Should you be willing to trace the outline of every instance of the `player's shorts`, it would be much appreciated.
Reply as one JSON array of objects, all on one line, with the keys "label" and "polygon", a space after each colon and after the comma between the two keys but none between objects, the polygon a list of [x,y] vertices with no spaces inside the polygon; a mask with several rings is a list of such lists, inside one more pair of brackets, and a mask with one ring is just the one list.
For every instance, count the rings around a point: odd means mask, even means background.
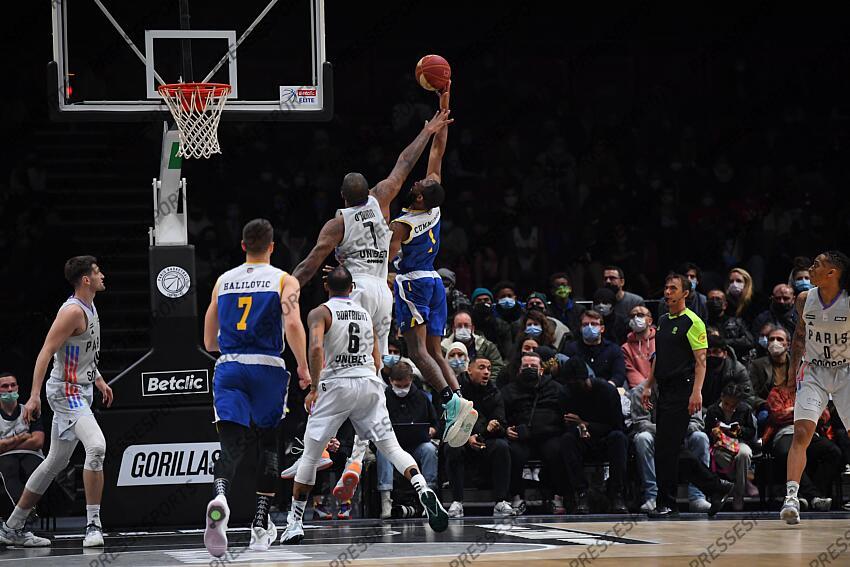
[{"label": "player's shorts", "polygon": [[305,436],[317,442],[325,442],[335,435],[346,419],[350,419],[358,437],[365,440],[380,441],[395,437],[386,406],[385,391],[386,385],[373,376],[358,378],[339,378],[320,381],[317,400],[308,419]]},{"label": "player's shorts", "polygon": [[392,321],[393,296],[385,280],[373,276],[353,274],[354,289],[350,297],[368,312],[377,331],[380,354],[388,354],[388,337]]},{"label": "player's shorts", "polygon": [[253,423],[260,428],[275,428],[283,416],[286,400],[289,375],[282,358],[264,355],[221,355],[216,364],[213,383],[214,407],[216,420],[230,421],[248,427]]},{"label": "player's shorts", "polygon": [[395,310],[396,320],[402,332],[419,325],[425,324],[429,336],[443,336],[447,319],[447,307],[445,290],[442,280],[437,273],[433,276],[412,278],[412,274],[398,274],[395,280],[394,288],[395,292]]},{"label": "player's shorts", "polygon": [[93,414],[91,409],[93,401],[93,387],[92,383],[78,384],[48,378],[46,385],[46,393],[48,404],[53,412],[52,431],[51,435],[66,441],[74,441],[78,440],[74,430],[74,426],[79,418]]},{"label": "player's shorts", "polygon": [[796,397],[794,412],[794,420],[808,420],[817,423],[826,406],[830,395],[842,420],[846,421],[850,416],[850,367],[846,366],[834,368],[827,368],[815,366],[804,363],[804,367],[798,375]]}]

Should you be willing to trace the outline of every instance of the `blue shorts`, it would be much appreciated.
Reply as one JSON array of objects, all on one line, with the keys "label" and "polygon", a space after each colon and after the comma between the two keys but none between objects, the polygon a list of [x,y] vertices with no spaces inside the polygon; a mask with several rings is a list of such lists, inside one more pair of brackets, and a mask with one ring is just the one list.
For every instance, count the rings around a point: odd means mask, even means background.
[{"label": "blue shorts", "polygon": [[233,361],[216,364],[213,383],[214,405],[217,419],[234,422],[249,427],[252,423],[261,428],[272,428],[277,426],[283,415],[285,406],[289,375],[284,367],[259,364],[244,364]]},{"label": "blue shorts", "polygon": [[441,277],[427,277],[409,280],[399,273],[394,283],[395,309],[396,320],[402,332],[406,331],[418,325],[425,324],[428,336],[443,336],[447,319],[447,309],[445,289]]}]

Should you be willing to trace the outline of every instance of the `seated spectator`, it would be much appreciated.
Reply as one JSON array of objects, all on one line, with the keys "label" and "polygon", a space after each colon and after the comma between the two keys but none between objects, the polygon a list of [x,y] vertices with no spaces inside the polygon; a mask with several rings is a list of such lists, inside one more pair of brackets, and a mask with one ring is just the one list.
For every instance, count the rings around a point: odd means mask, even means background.
[{"label": "seated spectator", "polygon": [[[628,392],[631,427],[628,433],[633,442],[639,471],[642,479],[643,502],[640,508],[641,512],[650,513],[656,510],[658,489],[655,465],[656,417],[657,390],[653,390],[650,397],[651,409],[644,408],[641,398],[644,390],[644,383],[640,383]],[[681,460],[690,461],[695,459],[707,468],[710,463],[708,436],[703,432],[704,426],[701,410],[691,415],[680,459],[680,469],[687,467]],[[703,493],[693,484],[688,484],[689,511],[707,513],[712,506]]]},{"label": "seated spectator", "polygon": [[463,499],[465,466],[467,462],[480,464],[479,471],[489,471],[492,484],[492,490],[495,503],[492,516],[514,516],[514,510],[508,502],[511,465],[511,456],[509,446],[505,436],[507,426],[504,403],[500,391],[491,380],[490,361],[486,358],[480,356],[472,360],[468,371],[460,375],[459,380],[463,397],[473,402],[478,413],[478,418],[472,430],[472,434],[467,444],[459,448],[447,447],[445,452],[448,474],[454,499],[448,510],[449,517],[463,517]]},{"label": "seated spectator", "polygon": [[[799,494],[801,509],[806,510],[810,505],[814,510],[827,511],[832,507],[831,491],[833,483],[838,479],[843,469],[843,456],[838,446],[827,438],[826,425],[830,422],[831,416],[829,410],[825,409],[819,420],[816,430],[806,451],[806,466],[801,476]],[[794,431],[794,409],[796,398],[796,378],[792,374],[783,385],[774,387],[768,395],[767,402],[769,409],[768,424],[761,438],[763,444],[766,448],[772,441],[772,454],[778,460],[776,470],[785,471]]]},{"label": "seated spectator", "polygon": [[542,312],[537,310],[532,310],[525,313],[517,322],[518,323],[515,344],[519,344],[526,338],[533,338],[542,346],[556,347],[554,331],[554,325],[550,319]]},{"label": "seated spectator", "polygon": [[796,326],[797,318],[797,312],[794,308],[795,295],[792,287],[786,284],[778,284],[773,289],[769,309],[759,314],[755,319],[752,326],[753,333],[757,334],[765,324],[769,323],[776,327],[783,327],[789,334],[793,333]]},{"label": "seated spectator", "polygon": [[21,496],[24,486],[35,469],[44,459],[42,451],[45,435],[40,417],[34,419],[28,424],[22,420],[22,406],[18,403],[19,387],[15,376],[8,372],[0,373],[0,427],[0,473],[9,502],[3,506],[9,514]]},{"label": "seated spectator", "polygon": [[509,323],[496,315],[493,307],[494,301],[492,293],[487,288],[476,288],[472,295],[472,316],[474,325],[483,336],[496,345],[503,359],[507,358],[511,351],[514,337]]},{"label": "seated spectator", "polygon": [[[427,432],[404,431],[403,429],[394,427],[400,446],[413,456],[428,484],[432,489],[436,489],[438,472],[436,447],[431,441],[437,434],[438,420],[433,405],[426,394],[414,385],[412,368],[407,363],[399,362],[391,370],[390,385],[386,390],[386,404],[390,419],[394,426],[399,424],[428,423],[429,427]],[[381,500],[381,519],[391,517],[391,492],[393,488],[393,465],[379,451],[377,457],[378,489]]]},{"label": "seated spectator", "polygon": [[448,321],[450,321],[454,314],[461,310],[470,310],[472,306],[470,299],[462,292],[456,288],[456,276],[455,272],[447,268],[441,268],[436,272],[441,276],[446,292],[446,300],[448,315]]},{"label": "seated spectator", "polygon": [[518,300],[515,283],[507,281],[503,281],[496,284],[493,289],[494,298],[496,303],[495,311],[497,316],[511,324],[523,315],[524,311],[522,304]]},{"label": "seated spectator", "polygon": [[731,314],[744,320],[745,323],[751,323],[757,314],[754,299],[754,291],[752,278],[750,274],[742,268],[734,268],[729,271],[727,282],[727,298]]},{"label": "seated spectator", "polygon": [[615,387],[604,380],[588,377],[587,369],[580,359],[570,359],[561,370],[567,385],[563,390],[564,419],[566,431],[561,438],[562,454],[570,486],[574,493],[576,514],[586,514],[590,512],[588,496],[588,482],[584,473],[585,458],[591,457],[608,461],[610,474],[607,485],[610,513],[628,513],[623,496],[628,444],[624,429],[622,410],[619,393]]},{"label": "seated spectator", "polygon": [[560,492],[559,480],[563,479],[560,450],[560,438],[564,430],[561,402],[561,386],[551,378],[544,375],[541,357],[536,352],[523,355],[519,375],[501,390],[504,402],[507,427],[506,432],[511,455],[511,475],[510,490],[514,498],[512,506],[519,515],[525,511],[523,468],[533,455],[543,461],[541,489],[550,509],[555,510],[554,492]]},{"label": "seated spectator", "polygon": [[[790,373],[790,334],[783,328],[775,328],[768,335],[768,355],[757,358],[750,362],[748,369],[757,401],[754,409],[759,410],[765,404],[770,391],[775,387],[784,384],[788,381]],[[764,420],[760,419],[760,426]]]},{"label": "seated spectator", "polygon": [[767,322],[760,328],[756,334],[756,339],[755,346],[750,353],[749,360],[753,360],[768,355],[769,337],[770,333],[774,331],[776,327],[773,323]]},{"label": "seated spectator", "polygon": [[482,356],[491,361],[493,380],[497,380],[505,366],[502,358],[495,344],[488,340],[482,335],[476,334],[471,314],[467,311],[460,311],[454,315],[452,323],[452,334],[442,341],[441,345],[445,354],[453,342],[460,342],[466,347],[468,360]]},{"label": "seated spectator", "polygon": [[622,387],[625,382],[625,366],[623,354],[621,347],[604,337],[605,327],[601,314],[591,309],[583,313],[581,318],[582,330],[581,340],[574,341],[566,345],[562,352],[569,357],[578,357],[586,363],[593,371],[596,377],[610,382],[617,387]]},{"label": "seated spectator", "polygon": [[[686,307],[692,311],[702,320],[707,323],[708,322],[707,297],[698,291],[698,287],[702,278],[702,273],[699,267],[695,264],[691,262],[685,262],[680,268],[678,272],[687,277],[691,286],[691,292],[686,300]],[[660,302],[658,309],[658,317],[669,311],[666,302]]]},{"label": "seated spectator", "polygon": [[736,355],[740,360],[748,356],[755,345],[753,337],[742,319],[728,313],[728,305],[725,293],[717,288],[708,292],[706,309],[708,313],[707,325],[717,328],[720,334],[729,346],[734,349]]},{"label": "seated spectator", "polygon": [[622,317],[614,311],[615,293],[609,289],[604,287],[596,290],[593,296],[593,304],[592,309],[602,315],[606,334],[606,338],[619,345],[625,342],[628,331],[628,314]]},{"label": "seated spectator", "polygon": [[404,345],[397,339],[391,336],[388,338],[388,354],[382,355],[382,361],[381,376],[386,383],[389,383],[390,374],[392,367],[396,365],[402,359],[403,355],[401,350]]},{"label": "seated spectator", "polygon": [[652,360],[655,354],[655,338],[656,330],[653,324],[653,319],[651,314],[645,306],[636,306],[630,313],[629,326],[631,330],[628,335],[625,343],[621,347],[623,353],[627,383],[629,388],[633,388],[649,378],[652,365]]},{"label": "seated spectator", "polygon": [[737,384],[730,382],[723,389],[720,400],[708,408],[705,418],[705,428],[710,435],[712,457],[715,468],[735,483],[733,503],[733,511],[743,511],[745,493],[756,495],[755,487],[747,480],[753,453],[752,447],[756,444],[755,418],[750,407],[743,399],[744,394]]},{"label": "seated spectator", "polygon": [[536,352],[541,347],[537,340],[526,336],[522,341],[513,351],[500,379],[497,383],[498,387],[502,388],[514,378],[518,376],[521,363],[521,359],[524,354],[531,352]]},{"label": "seated spectator", "polygon": [[[791,285],[794,291],[795,297],[803,291],[807,291],[813,287],[810,277],[810,273],[808,267],[795,267],[791,273],[788,284]],[[809,260],[806,266],[809,266],[812,262],[808,259],[805,260]]]},{"label": "seated spectator", "polygon": [[[548,319],[553,326],[554,341],[554,345],[560,345],[574,337],[571,330],[563,323],[549,314],[549,304],[547,296],[541,292],[532,292],[528,297],[526,303],[526,311],[536,310],[546,315]],[[518,323],[515,322],[514,332],[518,331]]]},{"label": "seated spectator", "polygon": [[615,294],[615,298],[614,311],[623,319],[627,319],[631,309],[637,305],[644,305],[644,299],[640,296],[630,292],[624,291],[625,281],[624,273],[622,269],[616,266],[609,266],[604,268],[603,273],[603,282],[604,286],[612,290]]},{"label": "seated spectator", "polygon": [[460,342],[455,342],[450,344],[446,354],[446,358],[456,377],[459,377],[465,374],[468,370],[469,359],[468,355],[468,351],[465,345]]},{"label": "seated spectator", "polygon": [[570,329],[572,336],[577,337],[580,333],[580,317],[585,309],[583,306],[576,304],[571,296],[573,292],[569,276],[563,272],[558,272],[551,275],[549,279],[550,292],[552,299],[550,306],[550,315],[562,322]]},{"label": "seated spectator", "polygon": [[708,335],[708,347],[706,359],[706,371],[702,389],[703,407],[710,407],[719,401],[721,393],[726,385],[731,382],[740,386],[745,401],[752,406],[755,402],[755,397],[746,367],[738,361],[733,350],[727,346],[725,340],[720,337]]}]

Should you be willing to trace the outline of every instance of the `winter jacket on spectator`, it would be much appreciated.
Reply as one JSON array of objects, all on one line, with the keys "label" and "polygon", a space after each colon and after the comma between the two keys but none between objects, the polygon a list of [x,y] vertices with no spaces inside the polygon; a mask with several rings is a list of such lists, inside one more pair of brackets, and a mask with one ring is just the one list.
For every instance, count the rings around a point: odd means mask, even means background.
[{"label": "winter jacket on spectator", "polygon": [[754,348],[755,342],[744,321],[738,317],[723,315],[717,320],[712,322],[709,319],[708,324],[718,329],[720,335],[726,342],[730,346],[734,349],[735,353],[739,359],[744,359],[749,356],[750,351]]},{"label": "winter jacket on spectator", "polygon": [[741,434],[739,440],[751,445],[755,442],[756,436],[755,418],[750,407],[746,402],[740,401],[729,419],[726,417],[719,401],[709,407],[705,416],[705,431],[709,432],[710,439],[711,437],[711,431],[721,422],[728,424],[736,422],[741,425]]},{"label": "winter jacket on spectator", "polygon": [[[478,328],[473,335],[473,341],[467,346],[468,358],[470,362],[477,356],[481,356],[488,359],[491,363],[491,380],[497,381],[505,367],[504,361],[496,345],[478,333]],[[452,343],[458,341],[453,333],[441,342],[441,345],[444,355],[448,353]]]},{"label": "winter jacket on spectator", "polygon": [[517,380],[511,382],[501,390],[505,408],[506,419],[508,426],[517,426],[528,425],[528,434],[536,439],[543,439],[563,433],[563,409],[561,405],[561,395],[562,387],[549,376],[543,375],[537,383],[530,385]]},{"label": "winter jacket on spectator", "polygon": [[510,354],[514,337],[512,333],[510,323],[496,316],[492,307],[481,304],[473,306],[471,313],[474,325],[477,333],[483,335],[486,339],[495,344],[504,361]]},{"label": "winter jacket on spectator", "polygon": [[[753,409],[756,409],[765,403],[770,392],[775,387],[774,368],[771,357],[769,355],[752,360],[748,366],[748,370],[756,399],[756,404]],[[786,351],[785,358],[787,363],[784,369],[779,369],[782,374],[781,384],[787,382],[790,365],[790,356]]]},{"label": "winter jacket on spectator", "polygon": [[785,313],[780,312],[777,304],[772,304],[771,308],[760,313],[754,320],[751,328],[753,336],[757,336],[760,332],[764,325],[769,323],[776,327],[784,328],[788,332],[789,336],[793,336],[797,320],[797,312],[792,303],[788,305],[792,308]]},{"label": "winter jacket on spectator", "polygon": [[562,405],[565,413],[573,413],[586,422],[591,436],[601,439],[613,430],[623,431],[625,430],[619,392],[616,387],[604,380],[596,378],[590,380],[590,389],[586,389],[582,386],[587,382],[572,380],[567,387],[562,388]]},{"label": "winter jacket on spectator", "polygon": [[[473,402],[475,408],[478,413],[478,418],[472,430],[472,434],[485,438],[504,437],[507,426],[504,401],[499,389],[491,378],[485,386],[473,383],[470,379],[468,373],[464,372],[459,378],[462,394],[465,399]],[[492,420],[497,420],[502,427],[493,432],[487,432],[487,424]]]},{"label": "winter jacket on spectator", "polygon": [[[385,393],[387,410],[392,423],[428,423],[439,431],[439,424],[436,412],[427,395],[412,382],[409,393],[403,397],[398,396],[393,392],[392,387],[387,387]],[[400,437],[399,444],[406,449],[413,449],[414,445],[408,445]]]},{"label": "winter jacket on spectator", "polygon": [[613,382],[617,387],[622,387],[625,381],[625,366],[622,348],[611,341],[603,338],[602,343],[595,345],[587,345],[580,339],[569,343],[563,348],[563,353],[569,357],[578,356],[593,370],[596,377]]},{"label": "winter jacket on spectator", "polygon": [[626,381],[629,387],[633,388],[648,378],[651,372],[652,358],[655,353],[655,337],[656,331],[655,327],[649,327],[645,336],[641,338],[637,336],[634,332],[629,332],[626,342],[621,346],[625,365]]},{"label": "winter jacket on spectator", "polygon": [[719,400],[722,389],[728,382],[733,382],[739,385],[746,397],[744,401],[752,408],[756,401],[756,397],[746,367],[738,361],[733,350],[727,345],[726,349],[727,355],[717,368],[711,368],[711,360],[708,361],[705,379],[702,389],[703,406],[708,407],[714,404]]}]

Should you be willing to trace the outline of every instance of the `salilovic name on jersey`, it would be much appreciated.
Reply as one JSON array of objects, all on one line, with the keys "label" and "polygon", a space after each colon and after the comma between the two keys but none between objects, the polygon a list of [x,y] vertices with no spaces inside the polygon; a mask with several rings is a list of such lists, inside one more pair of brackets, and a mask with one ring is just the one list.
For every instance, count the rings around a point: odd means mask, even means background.
[{"label": "salilovic name on jersey", "polygon": [[271,280],[254,280],[252,281],[237,281],[223,282],[223,291],[248,290],[271,289]]}]

